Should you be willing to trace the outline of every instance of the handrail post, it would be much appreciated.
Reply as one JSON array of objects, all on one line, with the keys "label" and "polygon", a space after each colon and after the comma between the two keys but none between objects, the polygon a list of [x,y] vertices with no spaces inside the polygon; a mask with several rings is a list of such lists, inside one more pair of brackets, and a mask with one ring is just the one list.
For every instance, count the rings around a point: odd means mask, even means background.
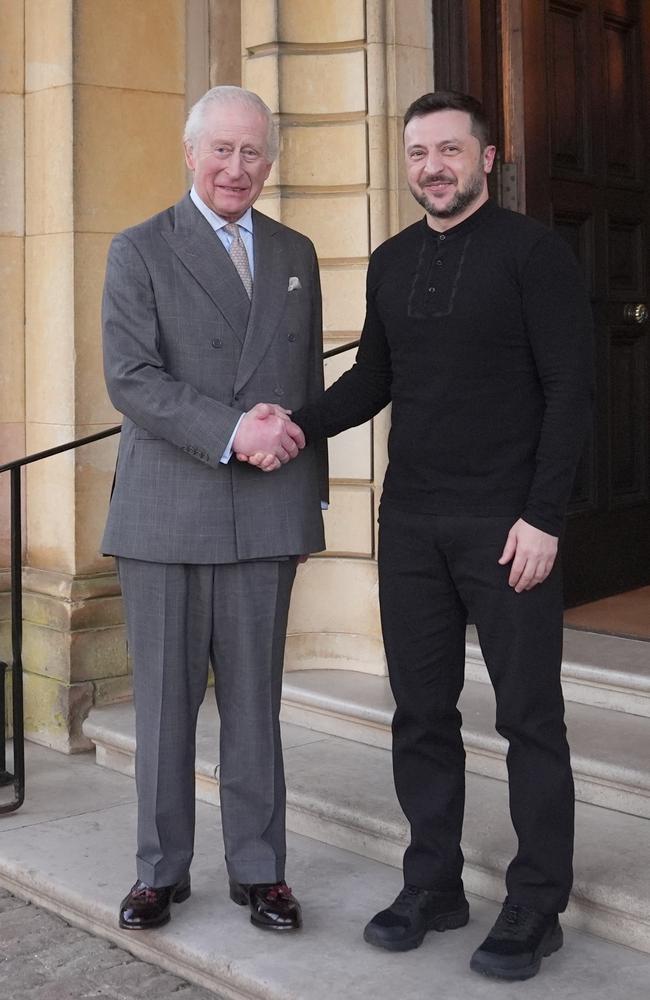
[{"label": "handrail post", "polygon": [[[11,483],[11,592],[12,642],[12,704],[14,801],[0,806],[0,814],[11,812],[19,808],[24,801],[25,781],[24,758],[23,686],[22,667],[22,555],[21,492],[21,467],[10,469]],[[2,724],[4,728],[5,722],[3,712]]]}]

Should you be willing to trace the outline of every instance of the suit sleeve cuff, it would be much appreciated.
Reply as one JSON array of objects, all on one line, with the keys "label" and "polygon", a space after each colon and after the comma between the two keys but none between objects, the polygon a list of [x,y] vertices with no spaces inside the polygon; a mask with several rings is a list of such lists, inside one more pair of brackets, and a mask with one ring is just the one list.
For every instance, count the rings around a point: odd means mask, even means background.
[{"label": "suit sleeve cuff", "polygon": [[246,414],[242,414],[236,424],[225,449],[220,459],[220,463],[224,464],[228,464],[232,456],[233,443],[241,422]]}]

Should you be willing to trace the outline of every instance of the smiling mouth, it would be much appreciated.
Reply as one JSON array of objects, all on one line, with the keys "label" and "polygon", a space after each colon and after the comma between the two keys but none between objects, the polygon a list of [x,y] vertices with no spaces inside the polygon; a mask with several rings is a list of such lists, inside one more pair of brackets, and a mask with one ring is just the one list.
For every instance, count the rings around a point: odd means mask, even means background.
[{"label": "smiling mouth", "polygon": [[450,180],[435,180],[437,181],[428,182],[423,185],[426,190],[434,192],[441,192],[454,185],[454,182]]}]

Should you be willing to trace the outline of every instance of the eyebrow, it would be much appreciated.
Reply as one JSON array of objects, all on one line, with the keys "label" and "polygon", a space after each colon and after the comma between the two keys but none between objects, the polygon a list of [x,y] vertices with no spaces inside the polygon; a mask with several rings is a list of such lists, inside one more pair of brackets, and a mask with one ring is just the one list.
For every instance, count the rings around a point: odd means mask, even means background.
[{"label": "eyebrow", "polygon": [[[441,146],[452,143],[460,145],[463,143],[463,139],[452,136],[441,140],[434,145]],[[416,148],[423,147],[425,144],[421,142],[411,142],[406,148],[407,152],[411,150]]]}]

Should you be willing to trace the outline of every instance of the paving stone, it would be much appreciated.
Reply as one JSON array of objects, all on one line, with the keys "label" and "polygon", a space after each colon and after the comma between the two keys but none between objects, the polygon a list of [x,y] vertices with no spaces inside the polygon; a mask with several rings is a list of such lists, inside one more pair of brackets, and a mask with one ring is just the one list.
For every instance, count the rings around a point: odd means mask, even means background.
[{"label": "paving stone", "polygon": [[193,985],[151,964],[138,960],[122,948],[70,925],[61,918],[13,896],[5,890],[0,890],[0,1000],[104,1000],[219,1000],[220,995]]}]

